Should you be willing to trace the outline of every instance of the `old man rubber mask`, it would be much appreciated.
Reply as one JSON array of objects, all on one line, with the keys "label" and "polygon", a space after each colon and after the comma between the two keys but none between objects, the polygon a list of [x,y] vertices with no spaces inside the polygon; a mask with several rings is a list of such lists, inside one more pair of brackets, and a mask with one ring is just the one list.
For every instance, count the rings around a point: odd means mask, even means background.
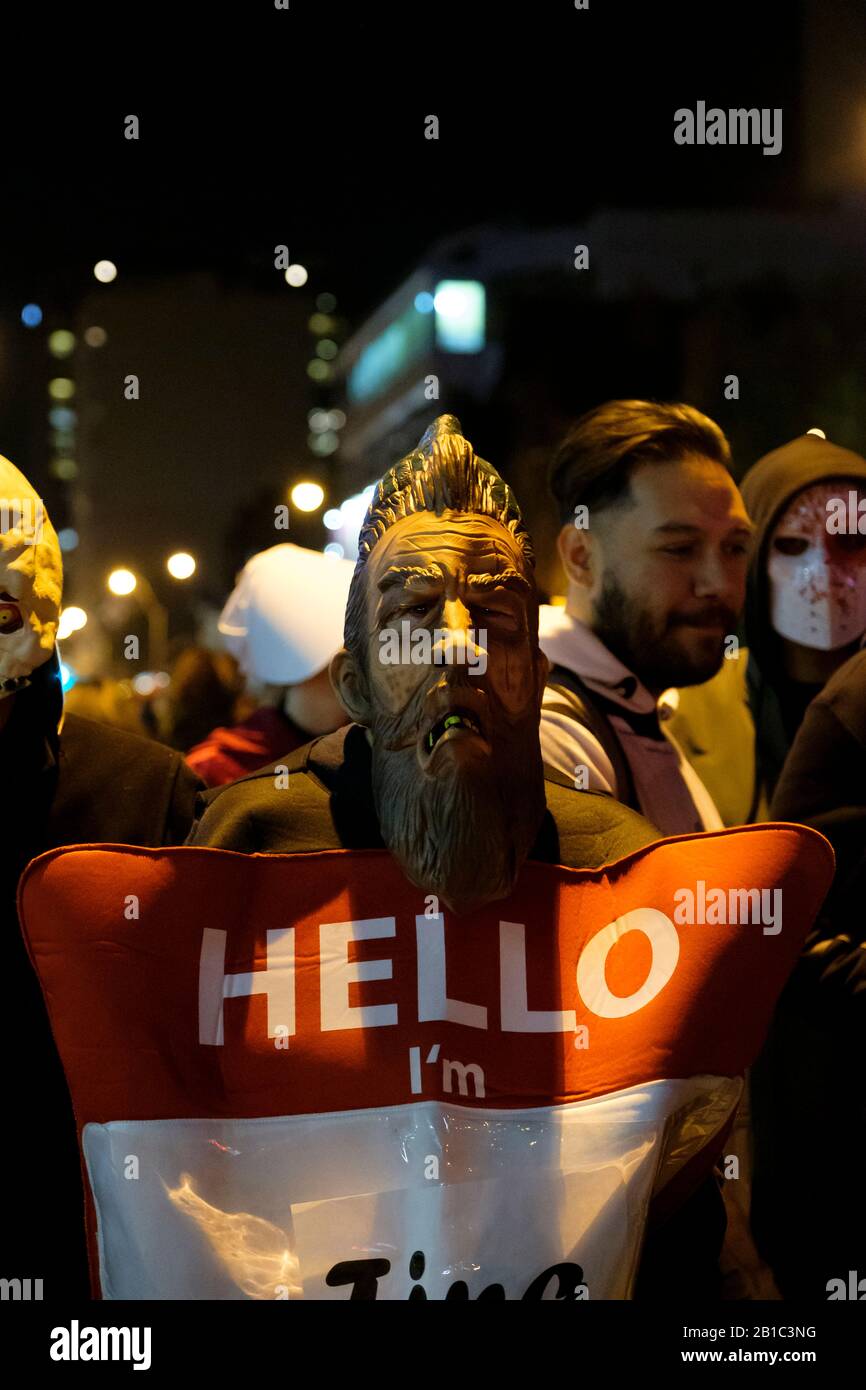
[{"label": "old man rubber mask", "polygon": [[538,728],[540,705],[547,665],[537,643],[537,605],[531,545],[512,492],[489,464],[475,456],[455,417],[441,416],[428,430],[418,447],[380,481],[361,532],[358,561],[347,608],[344,649],[333,659],[332,680],[350,715],[367,728],[372,750],[373,795],[383,839],[412,882],[458,913],[508,895],[535,840],[546,808]]},{"label": "old man rubber mask", "polygon": [[62,591],[62,564],[59,543],[38,495],[17,468],[0,455],[0,699],[29,684],[31,673],[49,659],[55,645]]},{"label": "old man rubber mask", "polygon": [[842,479],[815,484],[795,495],[778,519],[771,536],[767,562],[772,626],[782,637],[806,647],[824,651],[835,650],[855,642],[866,630],[866,538],[855,527],[841,531],[832,524],[835,518],[834,503],[856,490],[856,481]]}]

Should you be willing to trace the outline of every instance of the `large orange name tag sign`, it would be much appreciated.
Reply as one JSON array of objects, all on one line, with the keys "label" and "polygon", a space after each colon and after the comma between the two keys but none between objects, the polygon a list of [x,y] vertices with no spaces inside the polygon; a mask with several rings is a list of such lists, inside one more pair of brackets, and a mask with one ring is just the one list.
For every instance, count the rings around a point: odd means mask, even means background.
[{"label": "large orange name tag sign", "polygon": [[71,847],[34,860],[21,881],[18,907],[73,1097],[85,1162],[92,1260],[104,1298],[619,1298],[630,1294],[650,1199],[686,1175],[693,1184],[714,1161],[739,1094],[740,1076],[759,1050],[776,999],[830,883],[833,853],[821,835],[785,824],[666,840],[595,872],[528,863],[512,896],[468,917],[455,918],[407,882],[388,853],[375,851],[258,856],[204,848]]}]

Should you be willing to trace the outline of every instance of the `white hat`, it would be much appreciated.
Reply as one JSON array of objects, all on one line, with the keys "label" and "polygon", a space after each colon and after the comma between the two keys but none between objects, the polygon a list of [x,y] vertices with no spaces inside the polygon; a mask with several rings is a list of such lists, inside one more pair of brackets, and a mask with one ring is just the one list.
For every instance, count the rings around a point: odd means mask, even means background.
[{"label": "white hat", "polygon": [[290,685],[305,681],[322,670],[342,645],[344,617],[354,562],[289,544],[280,544],[254,555],[246,564],[220,616],[218,628],[227,646],[247,676],[267,684]]}]

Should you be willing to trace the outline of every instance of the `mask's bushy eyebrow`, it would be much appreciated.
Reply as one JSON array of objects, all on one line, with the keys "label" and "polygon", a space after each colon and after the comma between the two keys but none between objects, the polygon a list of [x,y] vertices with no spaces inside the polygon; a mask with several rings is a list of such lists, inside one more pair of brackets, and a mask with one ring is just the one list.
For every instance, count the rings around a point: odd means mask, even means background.
[{"label": "mask's bushy eyebrow", "polygon": [[532,586],[525,576],[516,569],[509,567],[495,573],[471,574],[467,576],[467,584],[473,588],[482,590],[497,587],[513,588],[523,592],[531,591]]},{"label": "mask's bushy eyebrow", "polygon": [[401,586],[408,582],[432,582],[441,583],[442,579],[441,573],[438,569],[415,566],[396,566],[389,569],[376,585],[379,591],[383,593],[396,586]]}]

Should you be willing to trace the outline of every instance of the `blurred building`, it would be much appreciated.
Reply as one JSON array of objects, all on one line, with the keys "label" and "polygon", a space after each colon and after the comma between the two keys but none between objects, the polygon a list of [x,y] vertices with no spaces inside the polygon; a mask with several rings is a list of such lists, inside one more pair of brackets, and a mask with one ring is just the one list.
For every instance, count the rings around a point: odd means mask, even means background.
[{"label": "blurred building", "polygon": [[[147,618],[136,596],[126,600],[107,595],[105,581],[113,567],[126,566],[149,581],[157,603],[168,611],[169,637],[206,636],[238,570],[252,551],[289,539],[302,543],[307,520],[292,513],[289,532],[274,527],[274,505],[287,501],[290,482],[308,469],[306,414],[310,402],[308,296],[293,290],[275,294],[223,283],[205,273],[96,285],[79,303],[75,327],[76,349],[69,373],[75,377],[76,445],[71,519],[79,542],[67,559],[67,601],[79,604],[96,619],[68,642],[67,655],[84,674],[118,667],[124,633],[143,633],[142,664],[146,663]],[[166,573],[165,558],[176,550],[190,552],[197,561],[196,574],[184,584]],[[131,398],[131,376],[137,377],[138,399]]]},{"label": "blurred building", "polygon": [[[580,226],[527,232],[481,227],[439,242],[393,295],[362,324],[344,347],[336,364],[340,406],[347,418],[337,458],[337,485],[346,499],[355,496],[415,443],[436,413],[456,412],[478,452],[491,460],[513,485],[537,544],[540,583],[549,593],[562,587],[552,552],[557,523],[545,489],[550,454],[570,422],[585,409],[613,396],[688,400],[718,420],[732,440],[738,472],[769,448],[817,424],[842,444],[866,451],[866,238],[859,210],[810,213],[600,210]],[[350,502],[351,524],[359,506]]]}]

